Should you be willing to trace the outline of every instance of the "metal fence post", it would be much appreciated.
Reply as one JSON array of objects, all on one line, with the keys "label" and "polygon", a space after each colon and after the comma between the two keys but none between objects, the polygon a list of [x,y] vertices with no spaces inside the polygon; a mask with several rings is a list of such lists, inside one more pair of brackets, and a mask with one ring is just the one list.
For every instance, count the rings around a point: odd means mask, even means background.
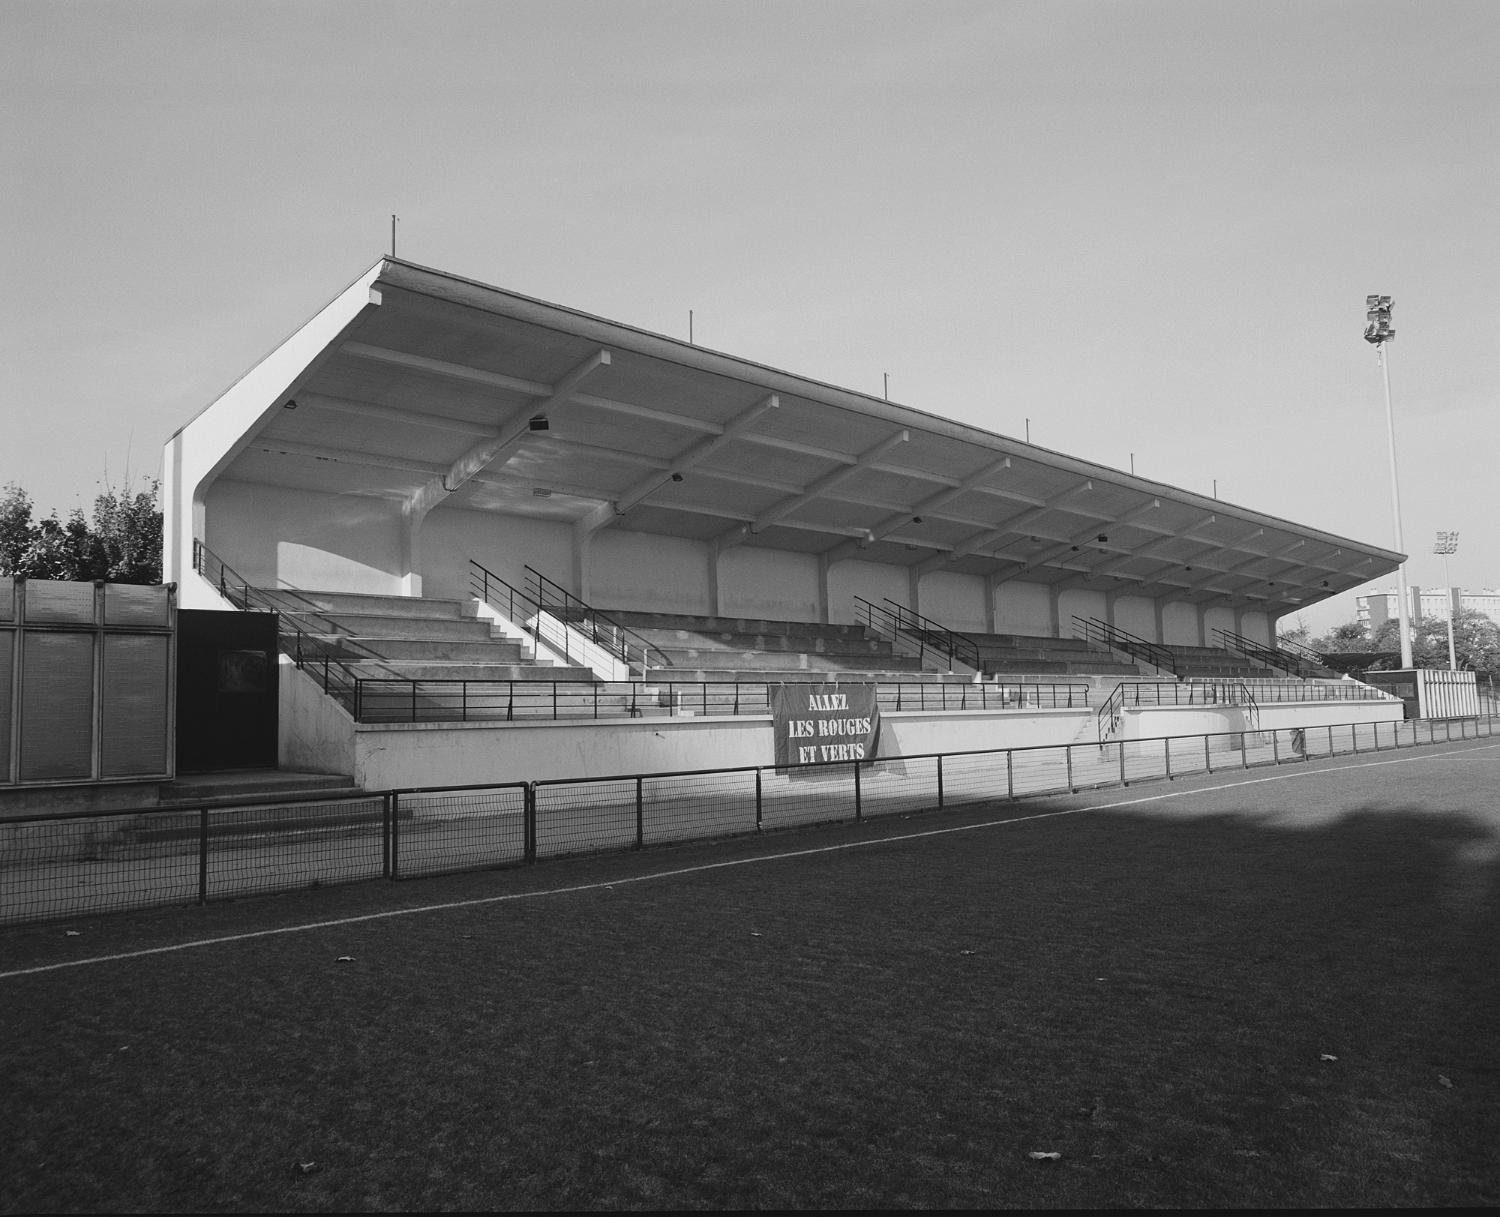
[{"label": "metal fence post", "polygon": [[939,754],[937,757],[937,805],[940,810],[944,807],[944,788],[943,755]]},{"label": "metal fence post", "polygon": [[1120,783],[1122,787],[1128,785],[1126,774],[1126,765],[1124,745],[1124,740],[1116,741],[1119,757],[1119,761]]},{"label": "metal fence post", "polygon": [[762,830],[763,807],[762,778],[762,769],[758,766],[755,771],[755,824],[757,833]]},{"label": "metal fence post", "polygon": [[1172,771],[1172,760],[1171,737],[1166,737],[1163,741],[1164,745],[1165,763],[1165,775],[1168,780],[1172,780],[1173,776]]},{"label": "metal fence post", "polygon": [[1006,753],[1007,787],[1007,798],[1013,802],[1015,797],[1014,790],[1014,750],[1009,748]]},{"label": "metal fence post", "polygon": [[536,782],[525,783],[523,798],[523,844],[524,860],[529,863],[535,863],[537,852],[537,815]]},{"label": "metal fence post", "polygon": [[1210,744],[1211,736],[1205,732],[1204,739],[1205,772],[1212,775]]},{"label": "metal fence post", "polygon": [[391,879],[391,839],[392,809],[394,801],[398,796],[393,792],[389,792],[383,797],[382,804],[382,878]]},{"label": "metal fence post", "polygon": [[860,762],[854,762],[854,783],[855,805],[855,816],[856,822],[862,822],[862,796],[860,770]]},{"label": "metal fence post", "polygon": [[1279,730],[1273,728],[1272,732],[1273,762],[1273,766],[1279,766],[1280,762],[1279,753]]},{"label": "metal fence post", "polygon": [[644,840],[643,797],[643,779],[640,775],[635,778],[635,800],[636,832],[634,849],[639,850],[643,848]]},{"label": "metal fence post", "polygon": [[399,796],[393,792],[392,796],[389,840],[390,858],[389,877],[393,880],[399,879],[399,821],[400,817]]},{"label": "metal fence post", "polygon": [[1073,774],[1073,746],[1069,744],[1065,746],[1065,759],[1067,783],[1067,787],[1070,793],[1076,792],[1074,787]]},{"label": "metal fence post", "polygon": [[208,883],[208,823],[209,815],[207,806],[200,809],[199,842],[199,869],[198,902],[200,906],[207,903]]}]

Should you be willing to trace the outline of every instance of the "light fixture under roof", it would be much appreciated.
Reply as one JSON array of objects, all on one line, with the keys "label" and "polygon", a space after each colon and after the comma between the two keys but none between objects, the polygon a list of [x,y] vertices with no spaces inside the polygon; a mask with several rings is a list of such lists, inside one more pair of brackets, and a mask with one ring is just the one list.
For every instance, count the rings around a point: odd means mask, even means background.
[{"label": "light fixture under roof", "polygon": [[551,496],[553,492],[550,488],[542,487],[534,487],[532,491],[533,497],[542,498],[547,498]]}]

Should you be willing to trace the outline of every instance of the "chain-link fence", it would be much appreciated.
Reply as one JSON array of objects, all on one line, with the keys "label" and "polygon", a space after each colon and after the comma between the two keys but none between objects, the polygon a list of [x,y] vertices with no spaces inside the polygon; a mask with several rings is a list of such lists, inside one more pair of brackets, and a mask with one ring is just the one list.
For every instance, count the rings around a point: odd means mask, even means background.
[{"label": "chain-link fence", "polygon": [[728,837],[816,823],[854,821],[985,801],[1004,800],[1492,736],[1498,719],[1489,717],[1307,727],[938,754],[777,768],[773,766],[376,792],[337,798],[313,795],[269,801],[236,800],[195,808],[158,808],[0,820],[0,924],[14,924],[165,905],[197,903],[378,878],[396,879],[520,864],[540,859],[643,848],[677,842]]}]

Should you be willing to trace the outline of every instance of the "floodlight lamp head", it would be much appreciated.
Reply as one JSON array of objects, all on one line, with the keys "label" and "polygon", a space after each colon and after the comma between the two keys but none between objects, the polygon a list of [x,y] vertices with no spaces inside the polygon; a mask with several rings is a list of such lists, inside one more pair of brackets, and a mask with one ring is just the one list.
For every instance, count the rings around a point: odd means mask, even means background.
[{"label": "floodlight lamp head", "polygon": [[1394,339],[1395,333],[1391,319],[1393,300],[1391,296],[1383,295],[1368,295],[1366,299],[1367,317],[1367,324],[1364,335],[1366,341],[1378,345]]}]

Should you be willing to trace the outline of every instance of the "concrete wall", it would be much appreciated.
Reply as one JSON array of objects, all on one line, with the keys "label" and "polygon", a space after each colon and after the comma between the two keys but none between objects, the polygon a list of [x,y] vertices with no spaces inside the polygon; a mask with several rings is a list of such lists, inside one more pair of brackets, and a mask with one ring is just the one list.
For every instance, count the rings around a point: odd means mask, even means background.
[{"label": "concrete wall", "polygon": [[1061,592],[1059,596],[1059,634],[1064,637],[1071,637],[1073,633],[1073,617],[1089,618],[1107,621],[1105,592],[1082,588],[1071,588]]},{"label": "concrete wall", "polygon": [[886,598],[911,608],[907,568],[855,560],[834,563],[829,572],[829,620],[834,623],[847,624],[856,621],[854,597],[858,595],[878,605]]},{"label": "concrete wall", "polygon": [[986,581],[980,576],[940,571],[936,571],[921,578],[919,612],[953,630],[986,633],[990,632]]},{"label": "concrete wall", "polygon": [[1054,632],[1052,627],[1050,592],[1046,586],[1015,581],[1006,581],[998,585],[995,595],[995,633],[1034,636],[1052,636]]},{"label": "concrete wall", "polygon": [[1244,612],[1242,619],[1241,634],[1247,638],[1264,646],[1274,646],[1274,640],[1271,621],[1265,612]]},{"label": "concrete wall", "polygon": [[465,600],[469,595],[469,560],[479,561],[489,571],[522,590],[527,586],[526,564],[571,590],[572,580],[572,527],[566,523],[440,506],[429,513],[423,524],[419,546],[424,596]]},{"label": "concrete wall", "polygon": [[600,609],[638,610],[700,615],[711,612],[706,544],[696,541],[611,529],[596,534],[592,539],[588,565],[590,582],[583,598]]},{"label": "concrete wall", "polygon": [[298,669],[290,658],[280,658],[278,694],[279,717],[278,767],[294,771],[350,775],[355,774],[355,725],[351,716],[307,673]]},{"label": "concrete wall", "polygon": [[1113,738],[1135,740],[1253,730],[1267,731],[1297,727],[1313,727],[1351,723],[1399,722],[1404,716],[1404,706],[1398,701],[1268,702],[1258,708],[1258,727],[1250,726],[1245,708],[1234,706],[1177,706],[1147,707],[1125,710],[1120,728]]},{"label": "concrete wall", "polygon": [[1116,597],[1114,605],[1114,623],[1116,627],[1151,642],[1158,642],[1154,600],[1145,597],[1120,595]]},{"label": "concrete wall", "polygon": [[818,559],[813,555],[783,552],[748,546],[737,546],[724,552],[719,560],[719,616],[791,621],[815,621],[819,619],[819,586]]},{"label": "concrete wall", "polygon": [[206,498],[205,541],[209,549],[236,572],[254,585],[385,594],[400,594],[400,515],[396,503],[368,496],[336,495],[223,480],[213,483]]},{"label": "concrete wall", "polygon": [[1169,602],[1163,606],[1163,631],[1165,636],[1161,641],[1167,645],[1200,646],[1200,636],[1198,622],[1198,611],[1195,605]]},{"label": "concrete wall", "polygon": [[1215,631],[1220,630],[1231,633],[1238,632],[1235,627],[1235,615],[1231,608],[1223,606],[1210,606],[1205,609],[1204,617],[1206,640],[1208,646],[1220,646],[1221,642]]}]

